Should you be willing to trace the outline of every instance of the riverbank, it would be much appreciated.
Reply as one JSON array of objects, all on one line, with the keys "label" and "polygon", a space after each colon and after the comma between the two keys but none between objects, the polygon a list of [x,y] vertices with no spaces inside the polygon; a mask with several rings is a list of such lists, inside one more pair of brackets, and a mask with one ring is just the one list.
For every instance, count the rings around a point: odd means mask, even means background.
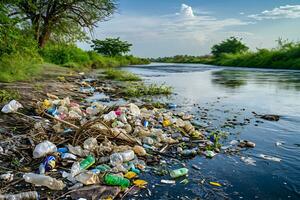
[{"label": "riverbank", "polygon": [[197,56],[179,55],[172,57],[166,57],[154,59],[150,60],[154,62],[169,63],[186,63],[215,65],[219,66],[238,67],[266,68],[267,69],[287,69],[300,70],[300,43],[288,43],[277,48],[271,49],[259,49],[255,52],[248,51],[246,52],[232,54],[228,53],[224,53],[217,57],[215,56]]}]

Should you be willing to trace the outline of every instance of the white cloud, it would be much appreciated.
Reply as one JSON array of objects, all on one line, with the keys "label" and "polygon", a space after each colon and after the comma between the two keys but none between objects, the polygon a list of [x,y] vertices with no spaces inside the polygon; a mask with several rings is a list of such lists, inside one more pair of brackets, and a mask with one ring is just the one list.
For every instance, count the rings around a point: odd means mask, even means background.
[{"label": "white cloud", "polygon": [[291,19],[300,18],[300,5],[284,5],[286,6],[282,6],[272,9],[274,10],[266,10],[259,14],[257,14],[249,15],[248,17],[258,20],[271,19]]},{"label": "white cloud", "polygon": [[180,14],[185,17],[191,18],[195,16],[194,13],[194,12],[191,6],[185,5],[187,4],[182,4],[181,7]]}]

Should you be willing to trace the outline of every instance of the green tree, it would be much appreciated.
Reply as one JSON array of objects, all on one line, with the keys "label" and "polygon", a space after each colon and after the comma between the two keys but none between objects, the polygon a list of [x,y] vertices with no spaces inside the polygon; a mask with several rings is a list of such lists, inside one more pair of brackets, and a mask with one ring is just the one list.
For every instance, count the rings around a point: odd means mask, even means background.
[{"label": "green tree", "polygon": [[235,37],[230,37],[230,38],[225,40],[220,43],[213,46],[211,50],[212,50],[211,52],[214,56],[218,57],[224,53],[233,53],[231,54],[241,53],[246,51],[250,48],[245,45],[240,41],[243,40]]},{"label": "green tree", "polygon": [[73,40],[83,39],[86,34],[86,29],[92,31],[97,22],[107,19],[115,11],[116,7],[114,0],[5,0],[4,3],[5,7],[9,9],[10,13],[9,14],[10,18],[18,18],[21,20],[21,24],[31,28],[33,30],[35,39],[38,43],[40,47],[44,47],[47,42],[51,39],[56,39],[58,38],[66,41],[70,40],[75,41]]},{"label": "green tree", "polygon": [[95,39],[97,40],[92,40],[93,44],[93,45],[90,46],[97,52],[104,55],[109,56],[119,56],[130,51],[130,47],[133,45],[125,41],[121,41],[119,37],[117,38],[106,38],[105,40],[101,40]]}]

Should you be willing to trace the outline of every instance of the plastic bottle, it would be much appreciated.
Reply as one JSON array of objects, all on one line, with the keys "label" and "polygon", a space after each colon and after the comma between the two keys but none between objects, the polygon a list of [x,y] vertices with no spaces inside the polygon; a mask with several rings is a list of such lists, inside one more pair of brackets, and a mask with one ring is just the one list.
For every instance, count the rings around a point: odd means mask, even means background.
[{"label": "plastic bottle", "polygon": [[129,150],[119,153],[122,155],[123,161],[123,162],[127,162],[133,160],[135,155],[134,152],[135,151]]},{"label": "plastic bottle", "polygon": [[39,196],[37,192],[35,191],[30,191],[28,192],[24,192],[16,194],[12,194],[0,195],[0,200],[38,200],[39,198]]},{"label": "plastic bottle", "polygon": [[101,172],[105,172],[110,170],[111,168],[111,167],[105,164],[100,165],[96,166],[95,170],[96,169],[99,170]]},{"label": "plastic bottle", "polygon": [[91,155],[90,155],[85,158],[87,159],[84,159],[84,160],[80,162],[80,168],[83,169],[87,169],[92,166],[95,162],[95,158]]},{"label": "plastic bottle", "polygon": [[197,154],[197,150],[195,149],[186,149],[182,151],[181,154],[185,156],[189,156],[196,155]]},{"label": "plastic bottle", "polygon": [[173,178],[177,178],[188,174],[188,169],[186,168],[181,168],[179,169],[173,170],[170,172],[170,176]]},{"label": "plastic bottle", "polygon": [[119,153],[113,153],[110,157],[110,161],[111,165],[115,166],[120,165],[123,163],[123,156]]},{"label": "plastic bottle", "polygon": [[33,152],[33,158],[38,158],[46,156],[46,155],[57,151],[57,149],[56,145],[55,145],[49,141],[45,141],[41,143],[36,146]]},{"label": "plastic bottle", "polygon": [[130,181],[127,179],[117,175],[111,174],[107,174],[106,176],[105,174],[104,180],[105,184],[110,185],[117,186],[121,186],[122,188],[126,188],[130,186]]},{"label": "plastic bottle", "polygon": [[65,186],[65,184],[60,180],[58,180],[49,176],[38,174],[31,173],[27,173],[22,177],[24,178],[26,182],[31,183],[37,185],[45,186],[53,190],[62,190]]}]

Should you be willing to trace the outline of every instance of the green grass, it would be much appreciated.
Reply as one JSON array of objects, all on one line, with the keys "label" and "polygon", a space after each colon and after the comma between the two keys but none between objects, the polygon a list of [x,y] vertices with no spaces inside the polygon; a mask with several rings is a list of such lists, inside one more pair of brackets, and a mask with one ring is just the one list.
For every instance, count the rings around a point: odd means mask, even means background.
[{"label": "green grass", "polygon": [[248,51],[250,52],[231,54],[223,54],[219,57],[207,56],[194,56],[180,55],[172,57],[159,58],[151,61],[159,62],[180,63],[197,63],[217,65],[221,66],[242,67],[266,68],[279,69],[289,69],[300,70],[300,43],[293,43],[291,42],[273,49],[259,49],[254,52]]},{"label": "green grass", "polygon": [[41,59],[37,57],[38,58],[31,57],[27,55],[23,55],[22,53],[16,53],[8,55],[6,54],[0,57],[1,61],[0,62],[0,82],[10,82],[19,81],[30,80],[35,76],[41,73],[42,69],[39,64],[39,63],[43,61]]},{"label": "green grass", "polygon": [[9,102],[9,101],[14,99],[16,100],[20,99],[20,95],[18,91],[14,90],[1,89],[0,92],[0,103],[5,103]]},{"label": "green grass", "polygon": [[164,95],[170,95],[172,92],[172,88],[163,84],[162,85],[154,84],[147,85],[145,84],[141,83],[139,84],[130,84],[124,88],[123,93],[125,96],[130,97],[138,97],[147,96]]},{"label": "green grass", "polygon": [[141,78],[139,76],[127,71],[120,70],[114,69],[108,69],[106,70],[105,70],[104,74],[105,74],[107,79],[115,80],[120,81],[141,81]]}]

